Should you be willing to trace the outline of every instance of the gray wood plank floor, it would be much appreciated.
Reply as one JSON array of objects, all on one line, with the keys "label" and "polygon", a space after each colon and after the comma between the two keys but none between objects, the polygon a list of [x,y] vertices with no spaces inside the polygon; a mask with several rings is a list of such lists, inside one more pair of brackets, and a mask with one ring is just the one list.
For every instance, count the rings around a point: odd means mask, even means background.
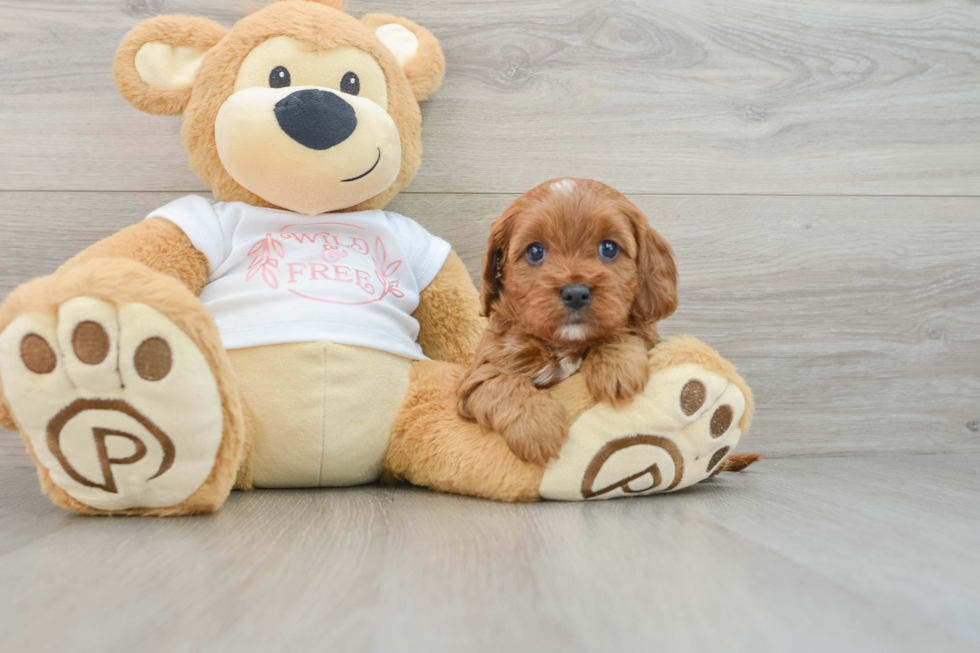
[{"label": "gray wood plank floor", "polygon": [[404,487],[236,493],[214,517],[157,520],[84,518],[52,509],[38,493],[31,470],[8,470],[0,479],[0,638],[9,651],[235,650],[590,651],[966,651],[980,647],[980,528],[978,524],[980,455],[969,454],[786,459],[764,462],[740,475],[727,475],[675,495],[593,504],[502,505]]},{"label": "gray wood plank floor", "polygon": [[[746,0],[724,3],[701,0],[348,0],[350,12],[408,15],[443,41],[449,67],[444,87],[423,107],[425,156],[414,185],[391,205],[451,242],[475,274],[491,220],[520,192],[554,175],[594,176],[627,192],[675,248],[681,275],[681,306],[662,334],[695,333],[736,363],[756,392],[759,414],[744,447],[768,456],[751,469],[675,495],[601,504],[508,506],[403,487],[234,494],[220,514],[202,519],[86,519],[56,509],[42,495],[18,435],[0,431],[0,650],[550,650],[939,651],[980,650],[980,157],[980,3],[963,0]],[[111,57],[122,34],[145,17],[165,13],[199,14],[229,24],[244,14],[243,0],[0,0],[0,296],[177,196],[207,190],[187,168],[178,119],[141,115],[118,96],[111,79]]]}]

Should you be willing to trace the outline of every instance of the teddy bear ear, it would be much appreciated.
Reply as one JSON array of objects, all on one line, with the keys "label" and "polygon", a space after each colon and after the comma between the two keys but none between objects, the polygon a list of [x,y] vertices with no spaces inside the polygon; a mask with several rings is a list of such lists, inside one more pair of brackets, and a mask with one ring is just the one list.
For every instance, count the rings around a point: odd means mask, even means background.
[{"label": "teddy bear ear", "polygon": [[406,75],[417,100],[422,101],[439,88],[445,72],[445,60],[439,41],[426,29],[407,19],[385,14],[367,14],[361,20],[393,54]]},{"label": "teddy bear ear", "polygon": [[150,114],[163,115],[177,115],[182,113],[188,104],[197,71],[206,53],[228,32],[226,28],[208,19],[186,16],[159,16],[144,21],[126,34],[116,53],[113,66],[114,79],[121,94],[135,107]]}]

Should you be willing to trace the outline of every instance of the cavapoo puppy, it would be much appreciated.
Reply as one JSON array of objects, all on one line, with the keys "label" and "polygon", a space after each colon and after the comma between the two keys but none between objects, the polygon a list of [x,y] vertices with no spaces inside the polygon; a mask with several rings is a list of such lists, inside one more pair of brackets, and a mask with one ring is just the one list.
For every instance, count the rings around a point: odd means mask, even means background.
[{"label": "cavapoo puppy", "polygon": [[655,323],[671,315],[677,306],[677,274],[670,246],[649,224],[643,213],[619,192],[595,180],[563,178],[547,182],[522,195],[493,223],[486,252],[481,287],[482,311],[490,320],[470,367],[463,374],[456,389],[460,414],[500,433],[518,457],[541,465],[558,456],[567,433],[563,409],[545,389],[580,371],[594,399],[622,406],[644,388],[649,378],[648,350],[659,341]]}]

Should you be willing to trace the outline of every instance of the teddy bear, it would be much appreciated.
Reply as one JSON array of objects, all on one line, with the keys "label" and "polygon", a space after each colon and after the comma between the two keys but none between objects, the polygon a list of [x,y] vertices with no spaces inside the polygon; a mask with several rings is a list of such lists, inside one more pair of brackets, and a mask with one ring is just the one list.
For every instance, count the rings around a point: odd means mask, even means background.
[{"label": "teddy bear", "polygon": [[0,306],[0,424],[18,430],[38,470],[42,490],[59,506],[90,514],[183,515],[218,510],[233,489],[347,486],[387,479],[502,501],[590,500],[674,491],[746,462],[732,454],[752,415],[752,393],[730,363],[689,335],[664,341],[649,352],[650,382],[627,408],[597,403],[576,375],[551,390],[566,412],[570,432],[558,458],[541,467],[516,458],[502,438],[459,416],[455,401],[455,383],[486,325],[469,272],[447,242],[427,232],[419,223],[382,208],[411,181],[421,162],[420,103],[440,86],[446,64],[439,43],[427,30],[404,18],[373,13],[356,19],[341,9],[341,0],[279,0],[242,18],[231,29],[197,16],[161,16],[145,20],[125,36],[114,59],[114,77],[122,96],[142,112],[183,116],[182,138],[191,166],[213,191],[214,203],[198,195],[181,198],[76,255],[53,274],[21,285]]}]

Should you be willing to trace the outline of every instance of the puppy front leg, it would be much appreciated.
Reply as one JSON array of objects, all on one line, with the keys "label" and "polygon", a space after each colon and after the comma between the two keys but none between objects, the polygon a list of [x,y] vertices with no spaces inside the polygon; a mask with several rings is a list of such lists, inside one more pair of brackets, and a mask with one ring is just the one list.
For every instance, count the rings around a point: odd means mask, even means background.
[{"label": "puppy front leg", "polygon": [[590,393],[597,401],[609,403],[615,406],[627,405],[646,385],[649,379],[648,349],[643,339],[635,335],[626,335],[616,340],[591,350],[583,363],[581,370]]},{"label": "puppy front leg", "polygon": [[518,458],[534,464],[543,465],[553,458],[557,458],[568,434],[563,407],[546,392],[538,389],[525,377],[506,373],[491,363],[486,363],[469,370],[461,377],[458,395],[460,413],[477,421],[482,427],[498,432]]}]

